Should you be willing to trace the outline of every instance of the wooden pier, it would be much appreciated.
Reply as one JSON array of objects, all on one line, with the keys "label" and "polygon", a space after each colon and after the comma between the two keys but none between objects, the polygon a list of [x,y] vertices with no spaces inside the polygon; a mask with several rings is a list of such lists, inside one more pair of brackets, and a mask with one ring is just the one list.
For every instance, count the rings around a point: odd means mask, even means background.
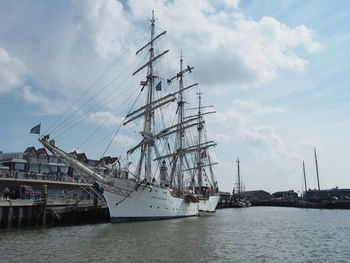
[{"label": "wooden pier", "polygon": [[102,195],[98,194],[91,184],[85,184],[79,183],[33,180],[1,178],[0,183],[0,189],[9,188],[18,188],[18,186],[29,185],[35,187],[35,191],[40,192],[37,197],[33,192],[33,196],[29,196],[12,199],[0,199],[0,228],[7,228],[33,226],[46,226],[65,225],[94,223],[109,222],[110,218],[108,208],[105,204]]},{"label": "wooden pier", "polygon": [[19,199],[13,200],[0,199],[0,228],[7,228],[31,226],[47,226],[64,225],[77,224],[92,223],[109,222],[109,212],[107,206],[100,204],[94,206],[94,201],[92,200],[73,201],[57,200],[50,200],[46,203],[43,201],[23,200]]}]

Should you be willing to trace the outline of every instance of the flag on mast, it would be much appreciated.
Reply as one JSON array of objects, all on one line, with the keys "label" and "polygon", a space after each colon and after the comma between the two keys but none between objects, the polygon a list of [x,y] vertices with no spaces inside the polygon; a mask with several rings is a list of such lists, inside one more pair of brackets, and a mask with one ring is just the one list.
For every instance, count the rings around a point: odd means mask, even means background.
[{"label": "flag on mast", "polygon": [[155,90],[157,91],[161,91],[161,81],[156,85]]},{"label": "flag on mast", "polygon": [[40,129],[41,123],[40,123],[34,127],[30,130],[30,134],[40,134]]}]

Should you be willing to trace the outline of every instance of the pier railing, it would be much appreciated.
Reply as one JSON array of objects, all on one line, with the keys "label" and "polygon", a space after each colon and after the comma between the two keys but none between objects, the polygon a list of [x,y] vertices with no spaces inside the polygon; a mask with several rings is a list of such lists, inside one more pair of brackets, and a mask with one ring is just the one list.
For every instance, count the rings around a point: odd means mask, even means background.
[{"label": "pier railing", "polygon": [[[0,174],[0,178],[8,178],[17,179],[40,180],[49,181],[64,182],[83,183],[83,180],[80,178],[75,178],[65,174],[47,174],[37,173],[19,172],[11,173],[13,172],[8,172],[4,174]],[[84,182],[86,182],[85,179]]]}]

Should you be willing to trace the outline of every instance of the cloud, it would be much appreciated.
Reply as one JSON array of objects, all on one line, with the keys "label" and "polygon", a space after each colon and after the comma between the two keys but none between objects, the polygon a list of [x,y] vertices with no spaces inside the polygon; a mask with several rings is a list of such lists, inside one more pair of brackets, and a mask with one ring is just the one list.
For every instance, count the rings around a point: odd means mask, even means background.
[{"label": "cloud", "polygon": [[[178,55],[181,46],[187,62],[196,66],[202,84],[215,88],[228,91],[234,87],[249,88],[268,82],[276,78],[279,69],[286,69],[296,71],[304,71],[309,63],[297,54],[300,47],[304,47],[307,52],[314,52],[319,48],[320,44],[314,40],[315,33],[303,25],[291,28],[271,17],[263,17],[257,21],[248,19],[243,15],[220,9],[215,9],[215,6],[208,1],[152,1],[157,4],[156,13],[160,25],[168,31],[170,43],[170,50]],[[137,1],[129,1],[131,11],[137,16],[147,18],[149,7]]]},{"label": "cloud", "polygon": [[33,105],[33,104],[37,105],[41,107],[41,111],[39,111],[40,115],[46,115],[62,113],[64,108],[64,104],[60,101],[51,99],[41,94],[40,92],[34,93],[32,87],[30,86],[24,85],[19,91],[19,96],[23,98],[27,105]]},{"label": "cloud", "polygon": [[121,145],[129,147],[132,146],[136,145],[137,141],[134,139],[128,136],[122,135],[117,135],[114,139],[113,141]]},{"label": "cloud", "polygon": [[95,49],[98,54],[105,59],[119,55],[123,49],[123,45],[129,43],[131,27],[130,20],[125,14],[121,2],[112,0],[105,0],[103,1],[77,1],[73,2],[73,7],[75,11],[75,25],[80,36],[90,38],[94,43]]},{"label": "cloud", "polygon": [[38,94],[34,94],[32,90],[32,87],[28,86],[24,86],[22,90],[22,94],[21,94],[25,101],[29,104],[41,104],[41,103],[45,104],[49,103],[48,99],[44,97],[43,96]]},{"label": "cloud", "polygon": [[238,0],[224,0],[225,5],[228,7],[234,8],[237,9],[240,1]]},{"label": "cloud", "polygon": [[273,155],[279,153],[276,155],[286,155],[285,144],[280,136],[275,131],[271,125],[258,125],[258,119],[260,120],[262,115],[267,115],[271,113],[284,111],[282,109],[275,107],[264,106],[253,100],[241,100],[237,99],[233,101],[234,107],[228,108],[227,110],[219,112],[209,121],[216,124],[215,131],[210,134],[217,142],[226,144],[231,143],[238,145],[244,145],[246,149],[252,151],[255,153],[259,152],[268,155]]},{"label": "cloud", "polygon": [[13,89],[15,89],[23,85],[25,78],[26,69],[24,64],[18,59],[17,58],[10,55],[5,49],[1,48],[0,49],[0,93],[2,93],[7,92]]},{"label": "cloud", "polygon": [[[169,56],[176,57],[183,50],[185,62],[196,67],[197,78],[203,85],[221,93],[236,88],[251,88],[270,81],[276,77],[279,69],[303,71],[309,63],[297,53],[299,47],[304,47],[307,52],[316,52],[320,45],[314,39],[316,34],[303,25],[291,28],[271,17],[263,17],[257,21],[246,18],[243,13],[238,13],[239,0],[228,0],[222,5],[209,1],[164,1],[160,0],[144,1],[132,0],[125,2],[113,0],[102,0],[100,1],[78,1],[66,2],[57,14],[60,20],[47,19],[47,27],[39,27],[27,17],[23,17],[23,21],[29,23],[28,27],[37,29],[22,37],[20,42],[13,34],[6,38],[6,47],[16,51],[11,57],[5,49],[0,50],[1,80],[0,92],[7,91],[30,80],[31,94],[46,94],[48,99],[59,99],[63,102],[68,102],[67,98],[75,98],[99,76],[117,56],[122,56],[115,69],[122,72],[131,63],[134,53],[129,51],[142,46],[139,40],[148,40],[145,21],[150,18],[152,8],[155,9],[157,31],[168,30],[166,45],[172,52]],[[41,5],[39,9],[49,12],[53,11],[52,5]],[[33,105],[40,102],[27,94],[27,101]],[[29,72],[17,57],[31,65]],[[33,46],[32,39],[41,41],[36,41],[39,48]],[[51,27],[55,30],[46,30]]]},{"label": "cloud", "polygon": [[284,109],[278,107],[264,106],[259,103],[259,102],[252,100],[247,100],[235,99],[233,102],[233,104],[240,106],[245,110],[249,111],[252,114],[266,114],[275,113],[284,112]]},{"label": "cloud", "polygon": [[89,115],[90,116],[86,119],[90,122],[97,125],[102,125],[106,127],[116,126],[121,124],[123,120],[122,118],[117,117],[110,112],[105,112],[99,111],[101,112],[95,112]]},{"label": "cloud", "polygon": [[284,144],[281,139],[275,132],[272,126],[261,126],[259,127],[254,127],[246,128],[242,131],[240,135],[243,140],[249,145],[255,148],[275,148],[279,149],[283,147],[285,145]]}]

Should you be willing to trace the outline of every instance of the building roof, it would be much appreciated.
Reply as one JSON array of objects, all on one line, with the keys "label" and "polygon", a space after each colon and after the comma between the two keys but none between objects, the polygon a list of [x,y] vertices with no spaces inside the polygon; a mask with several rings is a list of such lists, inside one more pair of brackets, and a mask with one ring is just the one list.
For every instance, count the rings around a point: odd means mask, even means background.
[{"label": "building roof", "polygon": [[270,193],[266,191],[262,190],[253,190],[249,191],[244,191],[240,194],[245,195],[254,195],[261,194],[270,195]]},{"label": "building roof", "polygon": [[292,193],[292,194],[297,192],[294,192],[294,190],[289,190],[287,191],[280,191],[273,193],[273,195],[276,194],[288,193]]},{"label": "building roof", "polygon": [[118,161],[118,157],[117,157],[106,156],[102,158],[101,157],[100,162],[103,162],[104,164],[105,165],[112,164],[117,161]]},{"label": "building roof", "polygon": [[74,150],[75,151],[68,153],[71,155],[75,157],[77,157],[75,158],[82,162],[84,162],[88,159],[85,153],[78,153]]},{"label": "building roof", "polygon": [[48,154],[45,148],[41,148],[37,149],[37,155],[48,155]]},{"label": "building roof", "polygon": [[77,155],[77,159],[80,161],[86,161],[88,159],[85,153],[78,153]]},{"label": "building roof", "polygon": [[23,152],[27,154],[33,151],[36,153],[37,153],[37,152],[34,146],[30,146],[32,147],[27,147],[25,151]]}]

